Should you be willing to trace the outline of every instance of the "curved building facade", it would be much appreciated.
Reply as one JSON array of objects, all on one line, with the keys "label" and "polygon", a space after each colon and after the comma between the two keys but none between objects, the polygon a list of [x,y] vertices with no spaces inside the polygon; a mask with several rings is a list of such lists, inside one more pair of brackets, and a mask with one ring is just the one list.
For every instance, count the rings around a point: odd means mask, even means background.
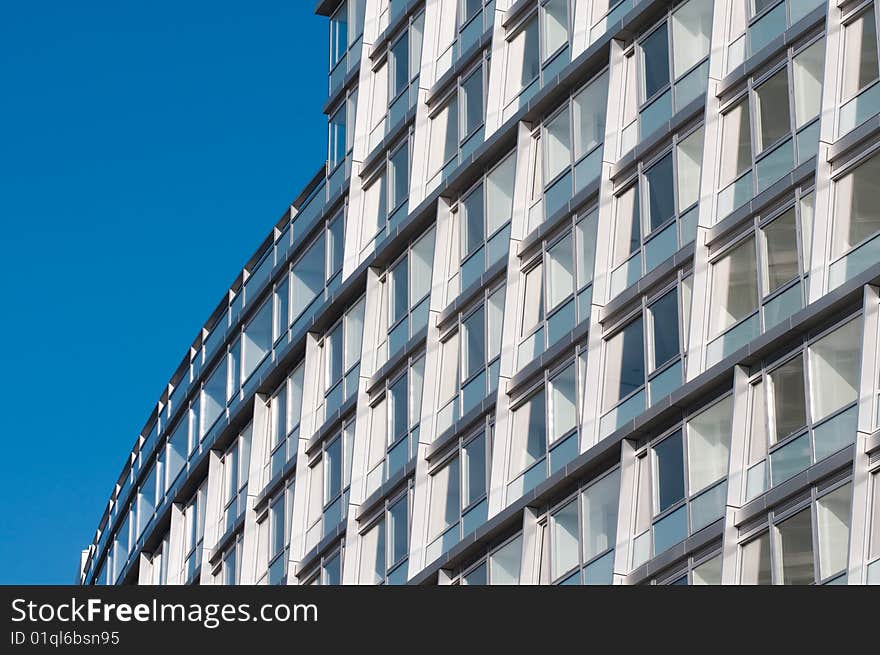
[{"label": "curved building facade", "polygon": [[83,559],[78,580],[84,584],[858,584],[880,581],[880,79],[876,1],[867,0],[321,0],[315,10],[329,20],[328,159],[271,230],[193,341],[138,435]]}]

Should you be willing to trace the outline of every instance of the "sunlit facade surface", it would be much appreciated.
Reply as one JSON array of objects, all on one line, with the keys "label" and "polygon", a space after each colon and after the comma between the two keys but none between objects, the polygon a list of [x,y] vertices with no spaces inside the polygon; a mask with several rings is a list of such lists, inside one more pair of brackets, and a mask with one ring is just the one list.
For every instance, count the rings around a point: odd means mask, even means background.
[{"label": "sunlit facade surface", "polygon": [[880,79],[877,2],[856,0],[322,0],[315,9],[329,24],[328,92],[323,105],[328,119],[328,157],[265,238],[188,348],[137,437],[79,570],[81,584],[880,584]]}]

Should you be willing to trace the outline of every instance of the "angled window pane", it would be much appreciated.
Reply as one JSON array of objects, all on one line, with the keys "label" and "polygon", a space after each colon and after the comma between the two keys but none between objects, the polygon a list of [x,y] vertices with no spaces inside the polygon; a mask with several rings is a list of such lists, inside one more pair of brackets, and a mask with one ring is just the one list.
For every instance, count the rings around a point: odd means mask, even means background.
[{"label": "angled window pane", "polygon": [[712,265],[712,273],[713,291],[710,305],[711,321],[710,332],[712,336],[719,334],[756,310],[758,292],[755,248],[753,239],[750,238]]},{"label": "angled window pane", "polygon": [[631,254],[640,248],[640,225],[637,192],[638,187],[634,186],[619,196],[616,202],[616,223],[614,239],[612,246],[612,262],[615,267],[628,259]]},{"label": "angled window pane", "polygon": [[698,62],[709,54],[712,28],[712,14],[713,4],[712,0],[691,0],[681,5],[672,15],[673,59],[674,75],[676,79],[680,77]]},{"label": "angled window pane", "polygon": [[669,83],[669,63],[667,27],[665,23],[645,39],[641,45],[642,52],[643,80],[643,98],[647,99],[651,97],[662,88]]},{"label": "angled window pane", "polygon": [[466,507],[483,497],[486,493],[486,448],[485,435],[481,435],[465,445],[463,449],[462,464],[463,490],[464,496],[462,505]]},{"label": "angled window pane", "polygon": [[880,156],[875,156],[842,178],[835,186],[836,202],[833,226],[832,253],[836,256],[846,252],[870,236],[880,231],[880,204],[876,201],[880,196]]},{"label": "angled window pane", "polygon": [[799,274],[797,232],[795,210],[793,208],[775,219],[761,230],[762,236],[762,253],[765,266],[764,294],[771,293],[784,284]]},{"label": "angled window pane", "polygon": [[574,270],[572,237],[570,232],[559,242],[547,250],[547,301],[548,311],[553,309],[561,302],[569,297],[574,291]]},{"label": "angled window pane", "polygon": [[791,128],[789,113],[788,86],[788,78],[787,69],[783,69],[755,89],[756,125],[756,146],[759,153],[785,135],[790,134]]},{"label": "angled window pane", "polygon": [[677,290],[672,290],[648,307],[651,317],[653,352],[653,366],[655,369],[680,354],[678,310],[678,294]]},{"label": "angled window pane", "polygon": [[578,533],[578,509],[576,501],[571,501],[564,507],[554,513],[551,517],[551,539],[553,546],[552,560],[553,564],[552,578],[556,580],[559,576],[576,566],[579,562],[578,548],[579,544]]},{"label": "angled window pane", "polygon": [[501,548],[492,553],[489,557],[489,582],[493,585],[519,585],[522,556],[522,534]]},{"label": "angled window pane", "polygon": [[672,153],[669,153],[658,162],[646,170],[644,179],[646,188],[648,215],[646,219],[646,232],[650,232],[664,223],[675,214],[675,205],[673,175],[673,164]]},{"label": "angled window pane", "polygon": [[488,174],[486,180],[486,224],[487,236],[491,236],[495,231],[510,220],[512,212],[513,195],[516,167],[516,159],[512,154]]},{"label": "angled window pane", "polygon": [[749,122],[749,107],[747,99],[723,115],[723,138],[721,152],[720,182],[724,187],[752,166],[751,140]]},{"label": "angled window pane", "polygon": [[678,143],[676,151],[677,169],[678,210],[681,212],[690,207],[699,200],[704,136],[704,129],[702,126],[697,130]]},{"label": "angled window pane", "polygon": [[524,284],[523,322],[520,335],[524,336],[528,334],[539,322],[543,321],[543,296],[542,292],[543,282],[543,269],[540,264],[526,273]]},{"label": "angled window pane", "polygon": [[463,380],[466,380],[486,366],[486,358],[485,311],[482,305],[478,310],[469,315],[462,323],[463,336],[462,343],[462,370]]},{"label": "angled window pane", "polygon": [[614,547],[616,539],[618,508],[618,500],[620,485],[620,472],[618,470],[606,476],[585,490],[582,496],[583,505],[584,537],[584,561],[587,561],[607,550]]},{"label": "angled window pane", "polygon": [[850,483],[820,498],[817,503],[817,526],[819,545],[819,556],[820,578],[824,579],[846,569],[849,555],[849,539],[852,489]]},{"label": "angled window pane", "polygon": [[622,399],[645,384],[643,325],[641,317],[627,326],[617,334],[607,341],[606,346],[605,377],[603,409],[607,410],[612,408]]},{"label": "angled window pane", "polygon": [[731,395],[689,420],[687,425],[689,490],[692,494],[726,476],[728,471],[733,399]]},{"label": "angled window pane", "polygon": [[846,100],[854,96],[869,83],[878,78],[878,50],[875,17],[873,6],[853,22],[846,26],[844,32],[844,68],[843,73],[842,100]]},{"label": "angled window pane", "polygon": [[819,114],[821,107],[825,54],[825,39],[820,39],[792,59],[793,75],[794,99],[796,129],[800,128]]},{"label": "angled window pane", "polygon": [[772,585],[772,578],[770,552],[770,535],[766,533],[742,546],[741,573],[741,585]]},{"label": "angled window pane", "polygon": [[861,361],[862,321],[857,318],[835,330],[814,343],[809,347],[811,393],[813,420],[817,421],[829,415],[838,409],[858,399],[860,367]]},{"label": "angled window pane", "polygon": [[459,491],[459,459],[456,457],[431,477],[431,505],[430,509],[428,538],[430,542],[440,535],[448,528],[458,522],[460,506]]},{"label": "angled window pane", "polygon": [[581,91],[573,98],[574,154],[575,159],[579,159],[604,140],[605,130],[605,116],[607,99],[608,79],[607,71]]},{"label": "angled window pane", "polygon": [[552,180],[571,164],[570,121],[569,109],[567,108],[546,124],[544,136],[541,140],[544,148],[543,157],[546,173],[545,178],[548,182]]},{"label": "angled window pane", "polygon": [[564,44],[568,42],[568,0],[549,0],[544,6],[543,35],[543,46],[542,59],[546,59],[553,54]]},{"label": "angled window pane", "polygon": [[510,477],[512,478],[523,471],[544,456],[546,452],[545,397],[543,390],[513,412],[513,440],[511,451]]},{"label": "angled window pane", "polygon": [[655,497],[657,501],[657,513],[662,512],[684,498],[685,492],[683,447],[681,433],[679,432],[653,446],[655,473]]},{"label": "angled window pane", "polygon": [[593,281],[596,249],[596,238],[598,223],[598,212],[594,211],[576,224],[575,229],[576,234],[577,280],[577,288],[581,288]]},{"label": "angled window pane", "polygon": [[780,545],[780,571],[782,583],[786,585],[793,585],[810,584],[814,582],[812,525],[810,509],[808,508],[777,525]]},{"label": "angled window pane", "polygon": [[803,358],[798,356],[768,374],[774,417],[773,426],[775,430],[773,443],[780,440],[804,426],[806,422]]},{"label": "angled window pane", "polygon": [[463,128],[462,138],[468,136],[476,130],[483,122],[483,72],[481,68],[469,76],[462,84],[462,110]]},{"label": "angled window pane", "polygon": [[550,406],[550,439],[551,443],[570,432],[577,424],[577,409],[576,376],[575,364],[573,363],[549,381]]}]

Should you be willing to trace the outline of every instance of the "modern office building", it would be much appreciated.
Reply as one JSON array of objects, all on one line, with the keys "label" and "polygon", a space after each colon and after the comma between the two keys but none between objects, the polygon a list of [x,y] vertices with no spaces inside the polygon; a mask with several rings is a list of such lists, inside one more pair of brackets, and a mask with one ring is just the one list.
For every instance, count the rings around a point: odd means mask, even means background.
[{"label": "modern office building", "polygon": [[138,434],[80,568],[82,584],[880,584],[880,78],[877,8],[872,0],[321,0],[315,10],[329,21],[328,157],[250,259],[190,345]]}]

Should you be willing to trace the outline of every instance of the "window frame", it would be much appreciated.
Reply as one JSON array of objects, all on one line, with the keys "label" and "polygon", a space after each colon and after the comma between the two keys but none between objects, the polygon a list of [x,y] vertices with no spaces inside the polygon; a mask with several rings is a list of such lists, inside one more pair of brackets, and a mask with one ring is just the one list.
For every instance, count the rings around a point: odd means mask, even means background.
[{"label": "window frame", "polygon": [[[746,529],[740,528],[737,538],[736,575],[737,583],[742,585],[744,548],[757,540],[765,537],[769,539],[771,586],[785,585],[780,579],[782,571],[782,548],[779,525],[806,510],[810,513],[813,581],[810,585],[823,585],[847,579],[848,567],[823,577],[821,575],[818,505],[821,500],[846,486],[850,485],[849,543],[852,539],[852,494],[853,476],[850,471],[844,477],[834,476],[829,480],[812,485],[795,499],[772,508],[764,514],[758,525]],[[847,563],[850,554],[847,552]]]}]

